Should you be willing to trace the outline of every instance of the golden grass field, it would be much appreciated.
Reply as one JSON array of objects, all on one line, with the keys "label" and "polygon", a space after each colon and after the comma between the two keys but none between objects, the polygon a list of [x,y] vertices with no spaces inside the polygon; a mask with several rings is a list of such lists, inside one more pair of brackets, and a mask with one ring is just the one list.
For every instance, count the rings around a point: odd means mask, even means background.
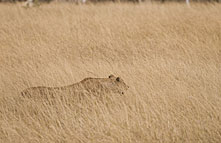
[{"label": "golden grass field", "polygon": [[[127,143],[153,143],[157,142],[168,143],[186,142],[217,143],[221,142],[221,4],[192,4],[189,8],[185,4],[169,3],[164,4],[150,3],[137,4],[115,3],[80,5],[65,3],[59,3],[43,4],[39,7],[25,8],[19,3],[17,4],[0,4],[0,142],[29,142],[34,143],[40,142],[44,143],[48,142],[65,143],[63,142],[108,143],[118,142]],[[26,88],[34,86],[62,86],[75,83],[87,77],[107,77],[111,74],[120,76],[130,87],[124,96],[112,95],[104,95],[103,99],[92,96],[80,101],[68,100],[68,94],[63,101],[59,98],[38,101],[30,99],[22,98],[20,92]]]}]

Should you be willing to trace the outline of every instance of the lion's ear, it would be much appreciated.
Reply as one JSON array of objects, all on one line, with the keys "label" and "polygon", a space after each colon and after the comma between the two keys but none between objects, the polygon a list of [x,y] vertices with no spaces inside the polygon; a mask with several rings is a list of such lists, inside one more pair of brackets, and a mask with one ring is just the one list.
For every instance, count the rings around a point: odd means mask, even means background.
[{"label": "lion's ear", "polygon": [[112,75],[109,75],[109,78],[114,78],[114,75],[110,74]]},{"label": "lion's ear", "polygon": [[119,76],[118,78],[117,76],[116,81],[120,82],[120,80],[121,80]]}]

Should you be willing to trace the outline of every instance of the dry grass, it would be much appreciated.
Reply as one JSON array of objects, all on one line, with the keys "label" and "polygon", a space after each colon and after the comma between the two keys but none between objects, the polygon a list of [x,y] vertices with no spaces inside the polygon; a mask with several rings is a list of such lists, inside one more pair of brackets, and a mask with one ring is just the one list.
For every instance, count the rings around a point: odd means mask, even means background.
[{"label": "dry grass", "polygon": [[[189,8],[183,4],[144,4],[140,5],[128,4],[105,4],[78,6],[70,4],[58,4],[54,3],[28,9],[24,9],[21,5],[0,4],[0,142],[91,142],[102,143],[123,142],[127,143],[131,142],[220,142],[221,138],[221,27],[221,5],[215,4],[194,4]],[[60,86],[74,83],[86,77],[106,77],[112,73],[123,78],[130,88],[125,96],[110,96],[101,101],[93,97],[81,102],[56,99],[52,101],[34,101],[30,99],[19,99],[20,91],[28,87],[40,85],[51,86]]]}]

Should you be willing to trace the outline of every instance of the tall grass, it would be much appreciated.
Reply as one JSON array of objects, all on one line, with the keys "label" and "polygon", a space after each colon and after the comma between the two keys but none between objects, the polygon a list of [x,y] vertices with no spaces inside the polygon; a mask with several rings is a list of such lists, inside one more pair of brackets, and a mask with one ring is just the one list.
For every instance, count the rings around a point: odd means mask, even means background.
[{"label": "tall grass", "polygon": [[[53,3],[26,9],[20,5],[0,4],[0,142],[91,142],[102,143],[123,142],[127,143],[140,142],[220,142],[221,138],[221,27],[221,4],[192,4],[190,8],[183,4],[170,3],[166,4],[123,4],[75,5],[62,3],[58,4]],[[86,77],[106,77],[111,74],[119,76],[131,87],[124,96],[105,95],[103,101],[93,96],[80,101],[58,99],[37,101],[29,99],[22,99],[20,93],[24,88],[41,85],[48,86],[62,86],[74,83]]]}]

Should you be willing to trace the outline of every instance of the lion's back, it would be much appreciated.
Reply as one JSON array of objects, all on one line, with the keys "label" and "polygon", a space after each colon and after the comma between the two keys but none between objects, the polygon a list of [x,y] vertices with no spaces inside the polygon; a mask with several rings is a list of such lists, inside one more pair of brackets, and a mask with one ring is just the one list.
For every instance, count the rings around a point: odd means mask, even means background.
[{"label": "lion's back", "polygon": [[26,89],[21,92],[21,95],[24,97],[40,97],[48,95],[52,95],[56,93],[57,92],[59,91],[57,89],[52,87],[39,86],[37,87],[31,87]]}]

